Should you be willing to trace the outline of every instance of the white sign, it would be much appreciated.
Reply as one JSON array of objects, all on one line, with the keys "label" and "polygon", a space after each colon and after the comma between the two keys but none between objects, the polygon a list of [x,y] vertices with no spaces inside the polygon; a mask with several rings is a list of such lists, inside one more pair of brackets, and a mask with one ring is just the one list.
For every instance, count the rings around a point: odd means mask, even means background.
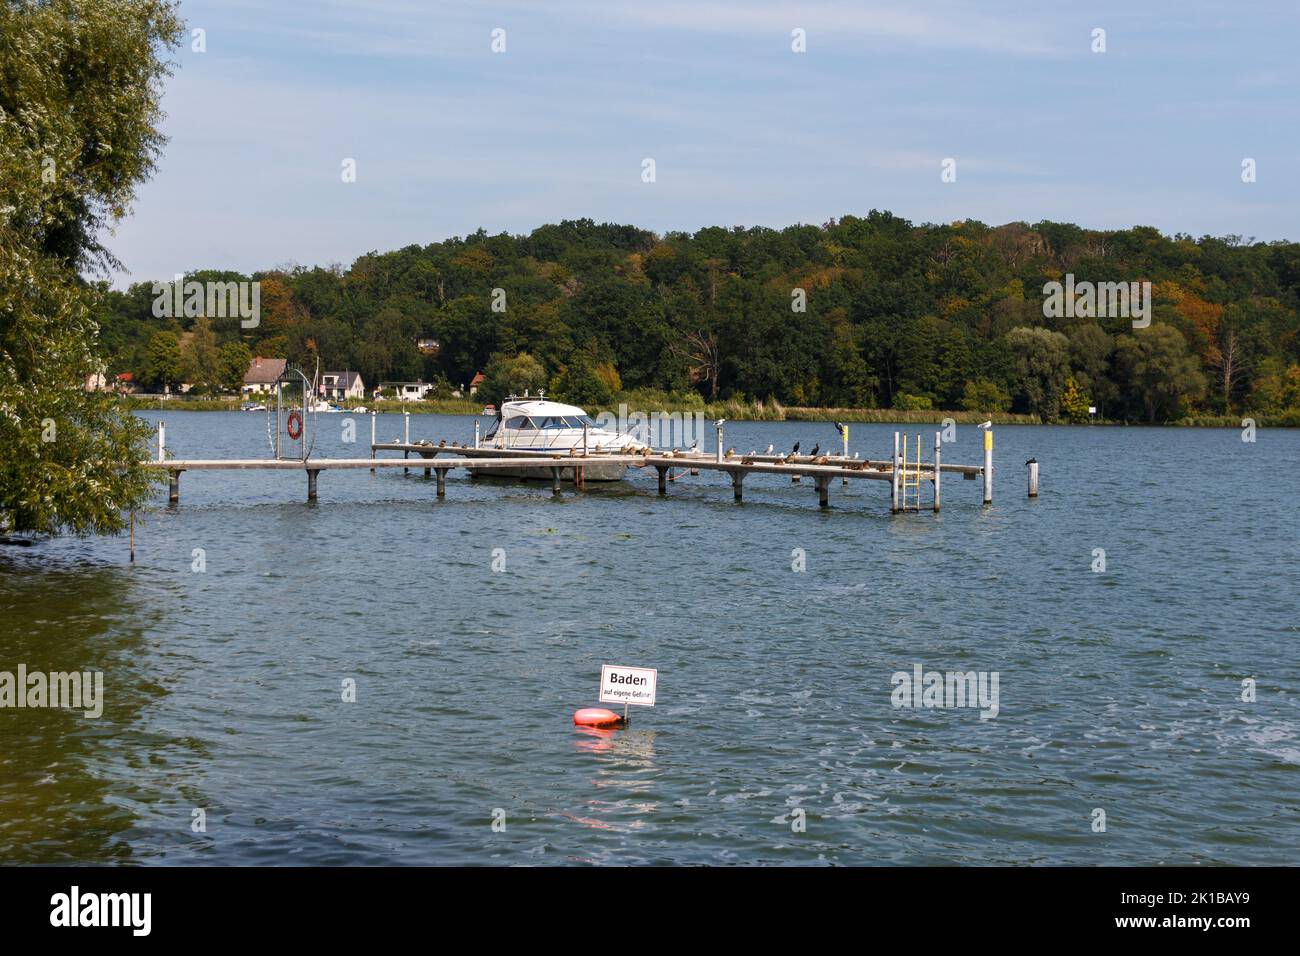
[{"label": "white sign", "polygon": [[603,703],[618,703],[642,706],[655,706],[657,669],[613,665],[603,665],[602,669],[599,700]]}]

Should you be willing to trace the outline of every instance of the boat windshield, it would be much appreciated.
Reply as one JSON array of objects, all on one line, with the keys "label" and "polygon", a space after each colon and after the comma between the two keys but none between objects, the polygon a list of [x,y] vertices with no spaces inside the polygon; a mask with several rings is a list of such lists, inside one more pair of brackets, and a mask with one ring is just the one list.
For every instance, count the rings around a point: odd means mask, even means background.
[{"label": "boat windshield", "polygon": [[583,415],[569,416],[568,417],[573,427],[580,428],[584,425],[593,428],[598,427],[597,423],[588,416],[584,414]]},{"label": "boat windshield", "polygon": [[531,430],[537,427],[527,416],[513,416],[505,422],[505,428],[515,430]]}]

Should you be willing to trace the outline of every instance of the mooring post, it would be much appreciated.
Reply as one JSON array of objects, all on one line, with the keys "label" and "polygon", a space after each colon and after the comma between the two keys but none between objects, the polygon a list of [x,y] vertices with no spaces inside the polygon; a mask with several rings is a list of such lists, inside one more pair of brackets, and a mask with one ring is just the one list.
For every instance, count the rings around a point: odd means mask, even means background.
[{"label": "mooring post", "polygon": [[480,447],[480,421],[476,416],[474,424],[474,448],[477,449]]},{"label": "mooring post", "polygon": [[935,438],[933,467],[934,471],[933,482],[933,511],[939,514],[941,499],[941,432],[935,432]]},{"label": "mooring post", "polygon": [[[370,455],[372,459],[375,457],[375,446],[377,443],[377,415],[376,411],[372,409],[370,414],[371,422],[371,444]],[[375,468],[371,467],[369,472],[375,473]]]},{"label": "mooring post", "polygon": [[553,494],[557,495],[561,494],[561,485],[562,467],[552,467],[551,469],[553,481]]},{"label": "mooring post", "polygon": [[[404,459],[409,459],[409,448],[404,451]],[[405,474],[409,474],[409,468],[404,467],[403,472]]]},{"label": "mooring post", "polygon": [[828,495],[829,491],[830,477],[826,475],[818,475],[815,482],[815,486],[818,493],[820,508],[829,508],[829,500]]},{"label": "mooring post", "polygon": [[437,488],[436,489],[436,496],[440,498],[445,497],[446,476],[447,468],[435,468]]},{"label": "mooring post", "polygon": [[984,430],[983,449],[984,447],[983,484],[983,503],[987,505],[992,503],[993,479],[993,434],[991,426]]},{"label": "mooring post", "polygon": [[317,477],[319,473],[319,469],[307,469],[308,485],[308,501],[317,501]]},{"label": "mooring post", "polygon": [[720,421],[715,423],[716,441],[715,459],[718,463],[723,461],[723,427]]},{"label": "mooring post", "polygon": [[424,457],[426,461],[426,466],[424,470],[424,478],[427,479],[431,476],[431,468],[429,464],[429,455],[422,453],[422,457]]},{"label": "mooring post", "polygon": [[[585,458],[588,454],[588,425],[584,423],[583,426],[582,454]],[[576,470],[575,472],[575,478],[576,476]]]},{"label": "mooring post", "polygon": [[403,414],[404,416],[404,444],[410,444],[409,428],[410,422],[410,414],[409,410],[404,410]]},{"label": "mooring post", "polygon": [[1039,470],[1037,460],[1032,458],[1027,462],[1028,470],[1028,498],[1034,498],[1038,497],[1038,478]]},{"label": "mooring post", "polygon": [[667,478],[668,466],[656,465],[658,476],[658,493],[662,495],[666,494],[667,488]]},{"label": "mooring post", "polygon": [[[848,426],[846,424],[842,426],[841,433],[843,449],[842,450],[842,455],[845,460],[845,465],[847,465],[848,457]],[[847,487],[849,483],[849,478],[845,475],[842,479],[842,487]]]},{"label": "mooring post", "polygon": [[731,473],[733,488],[734,500],[739,503],[743,501],[743,493],[742,488],[745,475],[742,471],[736,470]]},{"label": "mooring post", "polygon": [[157,424],[157,460],[161,462],[165,459],[165,421],[159,420]]},{"label": "mooring post", "polygon": [[899,458],[900,440],[899,433],[895,431],[894,440],[894,449],[892,463],[891,496],[891,513],[897,513],[899,509]]},{"label": "mooring post", "polygon": [[178,502],[179,494],[179,482],[180,470],[169,470],[169,502],[174,504]]}]

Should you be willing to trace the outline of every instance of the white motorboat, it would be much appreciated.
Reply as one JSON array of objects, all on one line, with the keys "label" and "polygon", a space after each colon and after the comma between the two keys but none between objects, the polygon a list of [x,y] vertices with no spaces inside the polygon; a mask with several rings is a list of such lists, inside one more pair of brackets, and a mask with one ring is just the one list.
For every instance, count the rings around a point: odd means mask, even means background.
[{"label": "white motorboat", "polygon": [[[569,457],[585,453],[591,456],[619,454],[639,454],[649,447],[632,436],[602,427],[578,407],[546,400],[543,394],[534,399],[526,396],[506,398],[478,448],[471,453],[478,455],[552,458],[558,455]],[[583,466],[583,481],[617,481],[623,478],[628,466],[624,464],[588,460]],[[530,469],[476,469],[475,473],[552,480],[551,466]],[[573,467],[566,467],[561,475],[564,480],[573,480]]]}]

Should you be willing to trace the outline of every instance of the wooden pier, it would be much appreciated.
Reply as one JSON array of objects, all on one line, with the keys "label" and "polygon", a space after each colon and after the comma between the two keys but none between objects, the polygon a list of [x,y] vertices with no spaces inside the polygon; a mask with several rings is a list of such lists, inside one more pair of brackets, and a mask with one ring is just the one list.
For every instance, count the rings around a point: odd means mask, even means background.
[{"label": "wooden pier", "polygon": [[[144,463],[147,468],[168,471],[170,503],[179,502],[180,475],[187,471],[224,470],[269,470],[306,472],[308,501],[316,501],[319,472],[338,469],[423,468],[425,477],[436,477],[436,495],[445,497],[447,472],[460,468],[469,472],[508,469],[549,474],[554,494],[560,494],[565,479],[582,489],[584,469],[595,464],[656,469],[659,494],[666,494],[675,471],[717,471],[729,476],[735,502],[742,502],[744,481],[750,475],[782,475],[796,482],[806,477],[812,479],[821,508],[828,508],[832,481],[871,480],[891,483],[891,513],[922,510],[920,488],[927,483],[933,488],[929,510],[941,511],[941,478],[946,472],[970,481],[983,476],[984,505],[992,502],[992,431],[984,430],[984,465],[942,464],[940,433],[936,433],[932,461],[922,462],[918,447],[916,460],[908,463],[905,444],[900,452],[899,433],[895,432],[895,453],[892,459],[860,459],[839,455],[797,456],[789,455],[646,451],[638,454],[613,454],[504,450],[450,443],[414,442],[407,440],[384,443],[372,441],[369,458],[245,459],[167,459],[165,451],[165,424],[159,421],[157,458]],[[1030,461],[1029,497],[1037,497],[1038,463]],[[379,457],[377,453],[401,451],[404,457]]]}]

